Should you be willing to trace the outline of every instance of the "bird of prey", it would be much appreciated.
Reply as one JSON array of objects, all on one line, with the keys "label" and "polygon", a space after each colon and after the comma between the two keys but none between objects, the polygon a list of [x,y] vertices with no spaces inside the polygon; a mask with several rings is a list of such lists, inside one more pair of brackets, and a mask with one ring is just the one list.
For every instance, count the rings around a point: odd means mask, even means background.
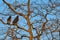
[{"label": "bird of prey", "polygon": [[10,24],[11,20],[11,16],[9,16],[7,20],[7,24]]},{"label": "bird of prey", "polygon": [[15,25],[16,25],[19,19],[18,15],[13,21],[12,23]]}]

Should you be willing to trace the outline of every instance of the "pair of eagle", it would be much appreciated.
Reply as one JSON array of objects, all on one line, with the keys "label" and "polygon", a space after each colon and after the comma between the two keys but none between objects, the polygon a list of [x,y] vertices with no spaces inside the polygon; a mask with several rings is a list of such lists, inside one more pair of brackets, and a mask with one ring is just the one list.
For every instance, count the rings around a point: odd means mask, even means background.
[{"label": "pair of eagle", "polygon": [[[17,15],[16,17],[13,21],[12,24],[16,24],[18,22],[19,18]],[[7,24],[10,24],[11,20],[11,16],[9,16],[7,20]]]}]

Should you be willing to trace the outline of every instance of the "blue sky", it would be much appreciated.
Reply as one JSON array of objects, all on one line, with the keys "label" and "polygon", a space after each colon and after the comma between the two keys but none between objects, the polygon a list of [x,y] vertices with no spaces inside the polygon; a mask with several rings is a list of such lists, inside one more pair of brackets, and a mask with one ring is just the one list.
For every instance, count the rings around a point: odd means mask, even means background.
[{"label": "blue sky", "polygon": [[[3,16],[3,20],[6,24],[8,16],[1,15],[1,13],[5,13],[4,14],[8,13],[9,15],[9,9],[8,11],[6,7],[8,6],[1,1],[3,0],[0,0],[0,18],[1,20]],[[49,12],[47,16],[46,15],[47,20],[53,19],[57,20],[55,19],[60,19],[59,16],[60,18],[60,12],[55,11],[58,10],[60,10],[60,6],[57,7],[50,12]],[[3,34],[8,30],[9,25],[4,25],[0,20],[0,40],[1,40],[7,35]],[[19,16],[18,26],[19,25],[21,27],[26,29],[27,31],[28,29],[27,21],[23,18],[24,17]],[[49,2],[49,0],[41,0],[43,1],[39,0],[31,0],[30,4],[33,4],[31,3],[36,2],[38,4],[42,4],[43,7],[45,8],[43,4],[45,4],[46,6]],[[36,16],[30,19],[30,21],[31,23],[35,21],[36,20],[40,20],[44,17],[42,16],[38,16],[40,15]],[[17,37],[21,37],[18,35],[24,35],[25,34],[29,36],[29,33],[22,30],[22,32],[21,30],[17,30],[17,32],[21,32],[20,34],[15,33]],[[18,4],[22,4],[23,2],[23,4],[28,2],[28,0],[17,0],[18,2]],[[40,39],[43,40],[48,40],[46,34],[45,34],[41,36]],[[33,28],[32,30],[33,36],[36,36],[37,35],[35,30]],[[38,10],[42,10],[43,14],[43,15],[47,14],[46,10],[44,8],[43,10],[41,9]],[[10,1],[12,0],[7,0],[5,1],[11,4],[16,0]],[[23,36],[22,40],[28,40],[28,38],[24,37]],[[53,39],[52,38],[51,34],[48,34],[48,37],[51,38],[51,40]],[[12,22],[14,19],[17,15],[13,16],[12,17]],[[34,8],[34,12],[37,13],[39,11],[35,9]],[[55,3],[59,4],[60,2],[59,0]],[[11,37],[7,37],[6,40],[9,40],[10,38]],[[35,26],[40,25],[37,23],[32,26],[36,25]],[[35,14],[33,12],[31,16],[34,16]],[[51,8],[48,6],[50,8],[46,8],[50,11]],[[55,0],[53,0],[52,2],[53,4]],[[55,34],[58,35],[57,31]],[[36,6],[36,4],[35,4],[32,6]],[[27,7],[25,7],[23,8],[27,9]],[[44,22],[46,21],[44,20],[46,19],[42,20]],[[19,9],[15,10],[18,11]],[[22,13],[23,11],[20,10]],[[53,14],[56,13],[56,15]],[[37,5],[39,6],[41,5]],[[40,7],[36,7],[38,8]],[[12,11],[11,13],[13,13]],[[50,5],[51,5],[51,4],[50,3]],[[25,13],[26,12],[24,12],[24,13]],[[2,31],[2,29],[3,29],[3,30]],[[54,34],[54,33],[53,32],[53,34]]]}]

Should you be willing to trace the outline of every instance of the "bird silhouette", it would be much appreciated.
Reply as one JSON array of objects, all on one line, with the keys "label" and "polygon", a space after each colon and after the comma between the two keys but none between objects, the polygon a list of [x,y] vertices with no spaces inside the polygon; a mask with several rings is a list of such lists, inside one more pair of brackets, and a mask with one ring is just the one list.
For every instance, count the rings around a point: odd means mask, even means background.
[{"label": "bird silhouette", "polygon": [[9,16],[7,20],[7,24],[10,24],[11,20],[11,16]]},{"label": "bird silhouette", "polygon": [[16,24],[17,23],[19,19],[18,16],[13,20],[13,22],[11,23]]}]

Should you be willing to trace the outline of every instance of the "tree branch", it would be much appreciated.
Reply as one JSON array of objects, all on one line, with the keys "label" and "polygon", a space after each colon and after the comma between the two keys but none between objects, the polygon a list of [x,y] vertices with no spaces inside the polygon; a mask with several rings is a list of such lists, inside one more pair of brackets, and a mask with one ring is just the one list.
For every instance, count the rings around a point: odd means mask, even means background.
[{"label": "tree branch", "polygon": [[15,14],[19,14],[21,16],[25,17],[25,15],[23,13],[17,12],[13,9],[11,5],[4,0],[2,1],[15,13]]}]

